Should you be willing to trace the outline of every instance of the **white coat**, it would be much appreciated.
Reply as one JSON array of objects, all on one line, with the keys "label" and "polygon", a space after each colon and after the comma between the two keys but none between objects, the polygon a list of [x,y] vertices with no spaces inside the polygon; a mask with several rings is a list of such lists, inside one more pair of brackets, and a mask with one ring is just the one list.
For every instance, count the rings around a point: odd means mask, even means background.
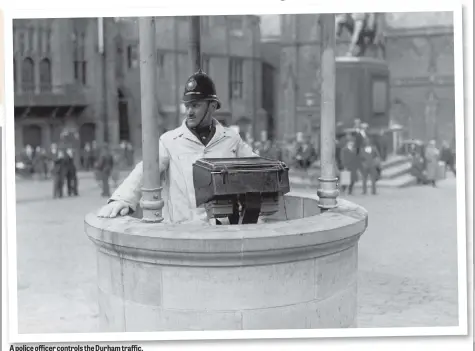
[{"label": "white coat", "polygon": [[[186,126],[184,121],[181,126],[162,135],[159,140],[159,166],[163,189],[162,194],[164,205],[162,214],[165,222],[172,223],[201,220],[207,221],[204,207],[196,208],[195,192],[193,183],[192,166],[194,162],[201,158],[257,157],[249,145],[242,140],[239,134],[230,128],[225,127],[216,121],[216,133],[205,147],[198,139]],[[142,185],[143,165],[141,161],[112,195],[109,201],[124,200],[135,212],[142,195],[141,191]]]}]

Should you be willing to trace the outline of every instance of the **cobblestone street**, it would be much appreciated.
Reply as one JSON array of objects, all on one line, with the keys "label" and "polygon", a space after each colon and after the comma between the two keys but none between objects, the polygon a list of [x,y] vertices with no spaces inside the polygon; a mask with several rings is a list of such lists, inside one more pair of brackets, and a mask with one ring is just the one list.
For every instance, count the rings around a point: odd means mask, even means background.
[{"label": "cobblestone street", "polygon": [[[382,189],[377,196],[355,194],[350,199],[369,210],[369,226],[359,243],[359,308],[358,327],[392,327],[453,326],[458,324],[456,205],[455,179],[451,178],[440,182],[438,188],[426,187],[415,187],[403,189]],[[17,184],[17,222],[19,333],[87,332],[97,331],[97,301],[95,248],[84,233],[83,219],[85,214],[96,209],[105,202],[92,178],[81,179],[80,188],[80,197],[51,200],[51,183],[43,181],[22,181]]]}]

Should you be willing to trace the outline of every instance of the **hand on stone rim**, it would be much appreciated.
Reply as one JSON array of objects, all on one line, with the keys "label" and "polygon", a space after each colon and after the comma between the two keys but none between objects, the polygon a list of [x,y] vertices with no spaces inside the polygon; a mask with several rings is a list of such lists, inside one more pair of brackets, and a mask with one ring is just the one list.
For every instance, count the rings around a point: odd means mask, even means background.
[{"label": "hand on stone rim", "polygon": [[114,201],[102,207],[99,211],[97,215],[98,217],[111,218],[117,217],[118,215],[123,216],[127,215],[129,212],[129,205],[125,202],[121,200],[117,200],[119,201]]}]

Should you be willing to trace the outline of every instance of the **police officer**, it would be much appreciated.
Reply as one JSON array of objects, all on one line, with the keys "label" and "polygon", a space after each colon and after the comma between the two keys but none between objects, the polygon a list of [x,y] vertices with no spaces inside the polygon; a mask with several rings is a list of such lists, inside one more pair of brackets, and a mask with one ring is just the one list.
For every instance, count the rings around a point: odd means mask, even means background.
[{"label": "police officer", "polygon": [[[249,145],[243,142],[239,134],[230,128],[225,127],[212,117],[213,113],[220,108],[221,104],[217,96],[215,85],[210,77],[200,70],[189,78],[185,86],[182,101],[186,109],[185,118],[182,124],[177,128],[163,134],[159,139],[159,164],[160,174],[163,180],[163,198],[164,202],[163,215],[165,222],[177,223],[193,220],[206,220],[206,213],[204,208],[196,208],[195,194],[193,181],[192,164],[197,160],[201,158],[257,157]],[[101,217],[115,217],[119,215],[125,215],[136,210],[141,197],[141,187],[143,172],[143,166],[141,161],[113,194],[106,205],[97,213]]]}]

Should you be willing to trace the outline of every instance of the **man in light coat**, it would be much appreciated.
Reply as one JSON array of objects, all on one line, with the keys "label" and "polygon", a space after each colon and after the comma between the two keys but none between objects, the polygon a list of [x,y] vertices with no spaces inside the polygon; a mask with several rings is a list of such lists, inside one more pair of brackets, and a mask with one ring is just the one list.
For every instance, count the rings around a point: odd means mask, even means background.
[{"label": "man in light coat", "polygon": [[[183,99],[186,109],[186,118],[179,127],[162,135],[158,140],[159,150],[159,163],[160,175],[163,186],[162,198],[164,202],[163,214],[164,222],[175,223],[198,220],[206,221],[206,212],[204,208],[197,208],[196,203],[192,169],[192,164],[200,158],[257,157],[249,145],[245,143],[237,132],[230,128],[222,126],[212,115],[221,105],[216,93],[215,85],[209,76],[200,70],[191,76],[186,84]],[[136,210],[142,195],[141,191],[143,174],[143,165],[141,161],[113,194],[106,205],[98,213],[98,217],[115,217],[119,215],[126,215]]]}]

